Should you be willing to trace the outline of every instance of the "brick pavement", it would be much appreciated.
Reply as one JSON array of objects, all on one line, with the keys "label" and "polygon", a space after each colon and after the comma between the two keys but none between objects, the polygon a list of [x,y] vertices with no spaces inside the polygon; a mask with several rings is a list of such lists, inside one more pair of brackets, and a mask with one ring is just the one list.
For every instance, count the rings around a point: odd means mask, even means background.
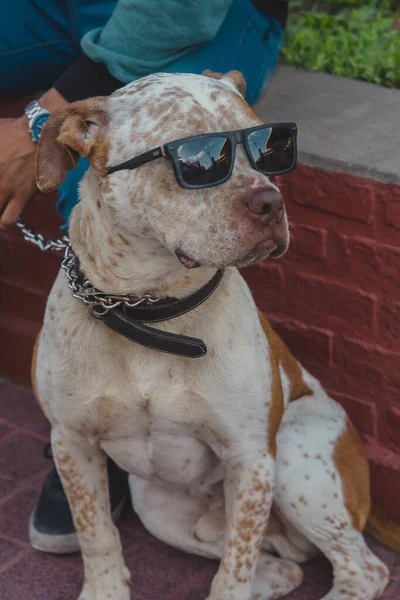
[{"label": "brick pavement", "polygon": [[[60,558],[39,553],[30,548],[27,536],[27,523],[41,487],[42,482],[49,468],[49,461],[44,458],[42,452],[43,445],[48,439],[49,427],[34,401],[30,388],[0,379],[0,600],[76,600],[82,583],[83,573],[79,554]],[[127,563],[133,575],[132,600],[206,600],[210,583],[217,566],[216,562],[177,551],[157,541],[145,531],[128,505],[120,524],[120,529]],[[286,600],[318,600],[328,591],[331,581],[331,570],[328,562],[321,557],[306,565],[304,581],[300,588],[288,596]],[[370,539],[371,547],[388,565],[392,573],[392,579],[383,600],[397,600],[400,596],[400,555],[391,552]]]}]

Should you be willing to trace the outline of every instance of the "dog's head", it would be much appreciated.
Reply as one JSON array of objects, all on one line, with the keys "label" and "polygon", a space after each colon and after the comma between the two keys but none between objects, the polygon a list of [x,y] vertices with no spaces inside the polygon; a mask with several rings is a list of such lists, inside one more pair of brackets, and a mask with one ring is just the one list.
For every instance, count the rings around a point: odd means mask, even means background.
[{"label": "dog's head", "polygon": [[249,128],[262,123],[244,100],[245,82],[239,71],[222,75],[210,72],[200,75],[176,74],[154,74],[128,85],[107,98],[96,98],[75,103],[51,116],[44,129],[38,151],[37,178],[39,188],[47,192],[61,184],[69,170],[75,166],[80,155],[89,158],[97,183],[99,200],[111,225],[125,237],[134,236],[154,238],[187,266],[223,267],[230,265],[241,267],[270,255],[276,257],[284,254],[288,245],[288,226],[283,200],[277,188],[266,176],[252,168],[242,145],[238,145],[232,175],[224,184],[204,189],[184,189],[177,183],[171,161],[161,158],[131,170],[123,170],[107,175],[107,169],[173,140],[196,135]]}]

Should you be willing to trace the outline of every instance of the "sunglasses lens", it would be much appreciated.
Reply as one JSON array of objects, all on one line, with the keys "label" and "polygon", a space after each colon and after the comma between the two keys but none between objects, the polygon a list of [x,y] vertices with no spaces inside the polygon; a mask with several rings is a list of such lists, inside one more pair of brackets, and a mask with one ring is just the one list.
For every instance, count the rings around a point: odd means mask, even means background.
[{"label": "sunglasses lens", "polygon": [[195,187],[199,187],[220,182],[228,176],[231,167],[232,155],[232,145],[229,139],[222,137],[208,137],[201,139],[196,139],[182,143],[177,149],[177,152],[181,175],[184,182],[189,185]]},{"label": "sunglasses lens", "polygon": [[284,127],[266,127],[254,131],[249,134],[247,138],[247,146],[256,168],[268,175],[278,174],[293,167],[295,162],[295,154],[294,141],[291,129]]}]

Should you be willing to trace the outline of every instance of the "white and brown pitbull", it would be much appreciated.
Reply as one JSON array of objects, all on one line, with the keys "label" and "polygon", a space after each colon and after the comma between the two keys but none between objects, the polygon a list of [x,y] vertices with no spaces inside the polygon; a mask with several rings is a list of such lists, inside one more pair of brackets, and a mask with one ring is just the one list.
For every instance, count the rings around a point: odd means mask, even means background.
[{"label": "white and brown pitbull", "polygon": [[243,99],[244,80],[238,71],[223,76],[209,72],[204,76],[160,73],[132,83],[109,97],[78,102],[52,115],[44,129],[38,152],[38,186],[45,191],[58,187],[81,154],[92,162],[80,188],[81,203],[73,209],[69,236],[84,273],[97,288],[109,293],[185,298],[208,282],[220,267],[226,270],[218,289],[200,306],[183,315],[156,325],[158,329],[204,339],[209,353],[196,360],[159,352],[133,343],[91,317],[85,305],[72,297],[62,270],[51,291],[38,344],[34,372],[37,397],[52,426],[53,455],[71,506],[84,562],[85,578],[80,600],[128,600],[130,576],[123,559],[119,535],[110,515],[106,467],[106,455],[129,472],[134,507],[147,529],[162,541],[188,552],[222,560],[210,590],[209,600],[273,600],[295,589],[303,579],[299,564],[321,550],[334,566],[334,584],[324,600],[372,600],[379,597],[388,582],[388,570],[366,546],[362,534],[370,507],[368,466],[360,439],[340,405],[328,397],[317,380],[302,368],[259,313],[238,268],[272,255],[277,257],[286,250],[289,238],[286,214],[266,219],[254,202],[268,204],[279,192],[266,176],[252,168],[242,146],[238,146],[232,176],[221,186],[192,190],[179,187],[169,160],[162,159],[108,175],[105,169],[175,139],[207,133],[238,130],[262,123]]}]

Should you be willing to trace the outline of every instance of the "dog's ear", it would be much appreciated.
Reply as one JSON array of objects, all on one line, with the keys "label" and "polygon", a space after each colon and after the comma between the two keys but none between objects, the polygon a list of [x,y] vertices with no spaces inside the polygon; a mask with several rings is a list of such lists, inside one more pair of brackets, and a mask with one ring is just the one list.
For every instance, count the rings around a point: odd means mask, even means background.
[{"label": "dog's ear", "polygon": [[240,94],[244,97],[246,92],[246,83],[245,79],[243,75],[240,71],[234,70],[229,72],[225,74],[216,72],[210,70],[206,70],[201,74],[214,79],[226,81],[233,85],[238,90]]},{"label": "dog's ear", "polygon": [[99,97],[74,103],[65,108],[58,110],[51,115],[44,126],[38,148],[36,164],[36,179],[38,188],[45,192],[51,191],[58,187],[64,180],[69,170],[75,168],[80,155],[89,158],[93,167],[101,172],[105,167],[107,161],[108,151],[105,134],[108,121],[108,114],[106,110],[106,98]]}]

